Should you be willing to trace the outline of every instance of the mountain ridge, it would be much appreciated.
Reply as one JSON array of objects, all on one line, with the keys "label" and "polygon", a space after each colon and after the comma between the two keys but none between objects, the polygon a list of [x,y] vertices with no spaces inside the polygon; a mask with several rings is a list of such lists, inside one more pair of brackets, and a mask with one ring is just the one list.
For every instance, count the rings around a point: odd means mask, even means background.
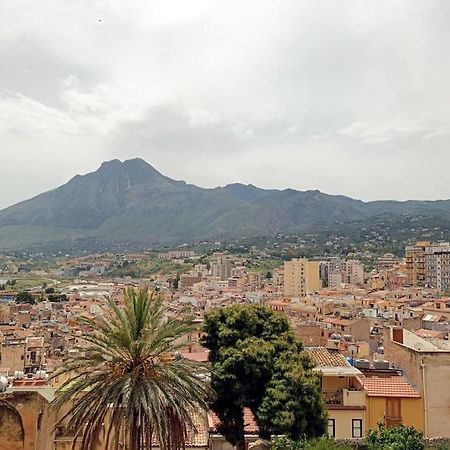
[{"label": "mountain ridge", "polygon": [[[96,171],[83,175],[77,175],[61,186],[0,210],[0,249],[8,249],[12,245],[11,236],[15,234],[14,247],[21,248],[26,245],[41,244],[59,239],[100,239],[120,243],[134,242],[144,244],[215,238],[230,238],[261,235],[282,232],[294,232],[310,226],[330,226],[334,223],[351,223],[357,221],[366,221],[381,214],[387,214],[395,217],[405,215],[436,217],[450,223],[450,200],[424,201],[382,201],[366,202],[341,195],[331,195],[315,190],[300,191],[293,189],[264,189],[250,184],[232,183],[225,186],[208,189],[169,178],[139,157],[123,161],[116,159],[105,161]],[[53,240],[51,229],[56,236]]]}]

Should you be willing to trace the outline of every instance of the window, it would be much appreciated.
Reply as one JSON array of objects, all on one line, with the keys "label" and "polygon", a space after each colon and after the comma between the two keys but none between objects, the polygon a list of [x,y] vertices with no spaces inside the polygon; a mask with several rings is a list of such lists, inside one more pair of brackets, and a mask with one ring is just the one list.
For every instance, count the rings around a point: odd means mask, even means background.
[{"label": "window", "polygon": [[335,437],[335,419],[328,419],[328,435],[331,437]]},{"label": "window", "polygon": [[352,437],[355,438],[362,438],[362,419],[353,419],[352,422]]}]

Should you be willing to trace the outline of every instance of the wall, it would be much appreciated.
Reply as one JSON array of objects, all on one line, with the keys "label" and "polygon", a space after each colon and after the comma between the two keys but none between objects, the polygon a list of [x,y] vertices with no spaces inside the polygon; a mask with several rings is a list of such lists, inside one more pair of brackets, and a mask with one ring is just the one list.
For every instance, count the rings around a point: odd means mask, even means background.
[{"label": "wall", "polygon": [[51,427],[52,421],[48,407],[48,403],[43,397],[36,393],[30,392],[16,392],[16,393],[0,394],[0,449],[17,450],[49,450],[53,449]]},{"label": "wall", "polygon": [[350,410],[346,409],[328,409],[328,415],[329,419],[335,419],[335,439],[352,439],[352,419],[363,419],[363,437],[367,433],[365,422],[365,410],[361,409]]},{"label": "wall", "polygon": [[20,344],[2,345],[0,350],[1,352],[1,356],[0,367],[10,369],[10,375],[13,375],[15,371],[24,371],[25,363],[25,344]]},{"label": "wall", "polygon": [[384,337],[384,351],[386,359],[394,363],[396,367],[401,368],[409,382],[418,389],[425,403],[424,408],[425,419],[424,428],[426,437],[450,437],[450,389],[448,389],[448,385],[450,378],[450,352],[419,352],[391,341],[388,329]]},{"label": "wall", "polygon": [[[401,405],[402,423],[407,426],[412,426],[421,431],[424,431],[424,407],[422,399],[414,398],[403,398],[401,401]],[[386,397],[367,397],[367,412],[366,416],[368,429],[373,428],[378,428],[377,426],[379,422],[385,423],[384,422],[386,411]]]}]

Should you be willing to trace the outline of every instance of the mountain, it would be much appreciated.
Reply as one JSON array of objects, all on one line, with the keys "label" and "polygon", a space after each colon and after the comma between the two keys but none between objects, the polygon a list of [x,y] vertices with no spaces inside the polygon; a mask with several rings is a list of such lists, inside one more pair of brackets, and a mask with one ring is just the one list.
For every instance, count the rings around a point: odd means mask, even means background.
[{"label": "mountain", "polygon": [[100,241],[123,245],[133,244],[138,245],[193,240],[233,238],[262,235],[279,232],[294,232],[310,227],[331,226],[335,223],[351,223],[370,220],[384,214],[394,217],[407,215],[417,217],[435,217],[450,223],[450,200],[401,202],[389,201],[364,202],[343,196],[328,195],[315,190],[307,191],[263,189],[254,186],[237,183],[213,189],[205,189],[166,177],[142,159],[132,159],[124,162],[115,160],[103,163],[97,171],[83,176],[78,175],[62,186],[0,211],[0,249],[10,249],[61,244],[69,240],[74,243]]}]

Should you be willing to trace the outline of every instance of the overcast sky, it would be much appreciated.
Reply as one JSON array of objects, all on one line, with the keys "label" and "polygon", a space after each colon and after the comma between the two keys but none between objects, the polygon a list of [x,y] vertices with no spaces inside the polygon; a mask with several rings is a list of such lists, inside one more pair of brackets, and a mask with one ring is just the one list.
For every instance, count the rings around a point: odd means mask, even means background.
[{"label": "overcast sky", "polygon": [[209,187],[240,181],[264,187],[311,189],[368,199],[450,199],[450,1],[416,0],[303,0],[0,0],[0,208],[63,184],[73,176],[95,170],[104,159],[141,157],[170,177]]}]

